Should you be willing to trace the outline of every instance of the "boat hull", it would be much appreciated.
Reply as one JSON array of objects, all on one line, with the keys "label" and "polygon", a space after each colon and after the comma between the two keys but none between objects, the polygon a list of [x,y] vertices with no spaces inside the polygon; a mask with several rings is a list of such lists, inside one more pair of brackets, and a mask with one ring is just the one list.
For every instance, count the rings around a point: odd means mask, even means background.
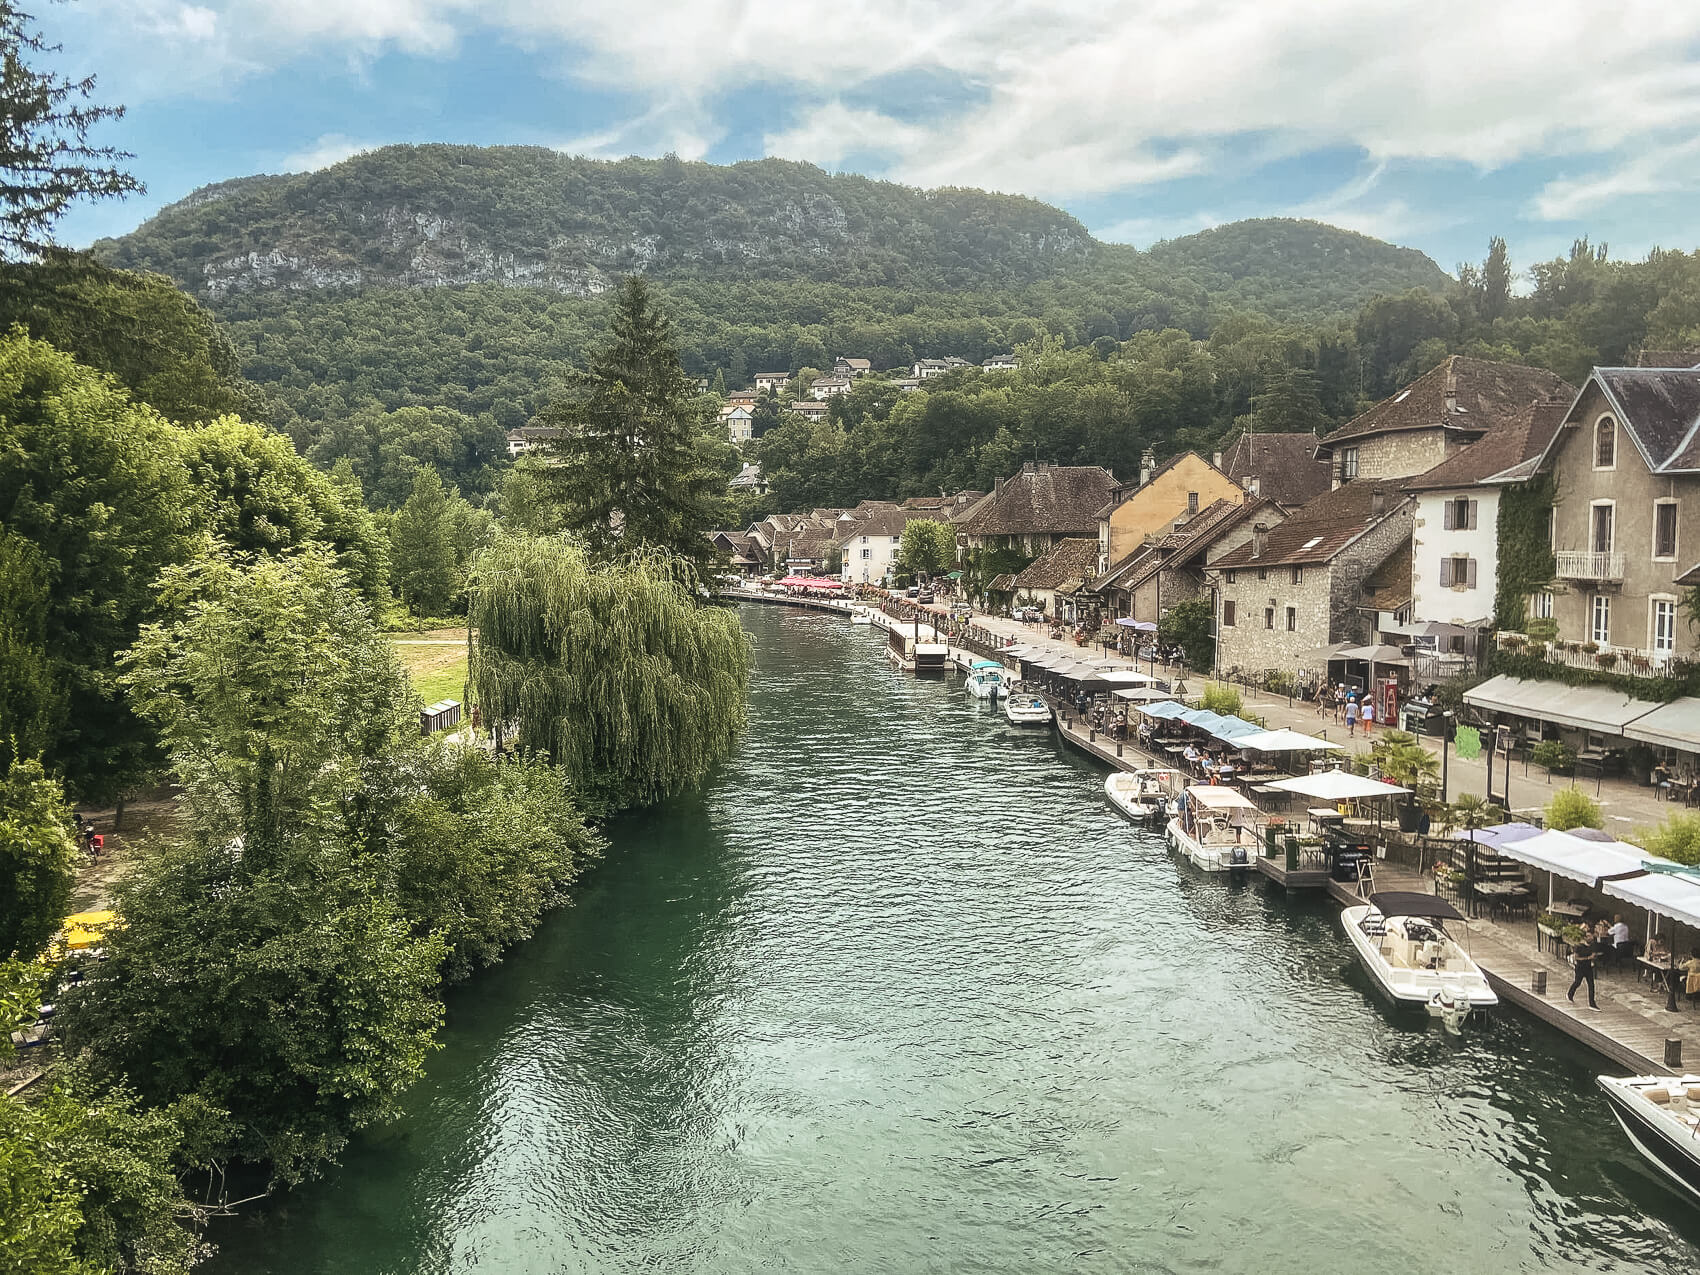
[{"label": "boat hull", "polygon": [[1004,703],[1004,712],[1007,720],[1013,725],[1025,727],[1048,727],[1052,721],[1052,713],[1049,707],[1045,705],[1034,707],[1018,699],[1005,698]]},{"label": "boat hull", "polygon": [[1171,844],[1197,867],[1206,872],[1231,872],[1244,873],[1250,869],[1255,847],[1244,844],[1228,845],[1204,844],[1183,830],[1179,817],[1168,820],[1167,833]]},{"label": "boat hull", "polygon": [[[1662,1116],[1652,1109],[1650,1104],[1623,1081],[1613,1077],[1600,1076],[1596,1081],[1605,1094],[1615,1117],[1632,1143],[1644,1158],[1673,1183],[1700,1200],[1700,1143],[1667,1116]],[[1641,1076],[1635,1080],[1645,1082],[1656,1078]]]},{"label": "boat hull", "polygon": [[1395,969],[1384,959],[1373,939],[1360,928],[1360,923],[1370,910],[1368,905],[1345,908],[1341,914],[1341,923],[1359,961],[1382,994],[1397,1005],[1428,1009],[1438,993],[1448,997],[1459,991],[1468,996],[1471,1012],[1483,1012],[1498,1007],[1498,998],[1477,966],[1466,958],[1467,965],[1446,969]]}]

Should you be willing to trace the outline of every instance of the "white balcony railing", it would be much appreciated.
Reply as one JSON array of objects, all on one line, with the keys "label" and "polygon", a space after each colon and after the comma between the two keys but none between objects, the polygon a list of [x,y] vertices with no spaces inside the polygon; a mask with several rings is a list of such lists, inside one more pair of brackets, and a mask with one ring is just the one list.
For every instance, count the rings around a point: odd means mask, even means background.
[{"label": "white balcony railing", "polygon": [[[1541,656],[1549,663],[1581,669],[1604,671],[1646,677],[1667,677],[1673,673],[1674,652],[1569,641],[1561,647],[1557,641],[1544,643],[1520,633],[1501,631],[1498,636],[1501,648],[1517,653],[1529,652],[1537,645],[1545,646]],[[1590,651],[1585,648],[1591,644],[1597,649]]]},{"label": "white balcony railing", "polygon": [[1624,574],[1624,554],[1615,552],[1600,552],[1569,550],[1556,551],[1557,575],[1565,579],[1600,581],[1621,581]]}]

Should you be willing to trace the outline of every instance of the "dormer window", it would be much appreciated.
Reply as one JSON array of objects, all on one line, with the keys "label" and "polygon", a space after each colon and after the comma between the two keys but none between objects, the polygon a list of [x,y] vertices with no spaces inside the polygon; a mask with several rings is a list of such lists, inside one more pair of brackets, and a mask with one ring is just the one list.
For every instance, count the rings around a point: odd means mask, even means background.
[{"label": "dormer window", "polygon": [[1594,470],[1607,470],[1615,468],[1615,440],[1616,428],[1615,421],[1610,415],[1599,417],[1595,427],[1594,456]]}]

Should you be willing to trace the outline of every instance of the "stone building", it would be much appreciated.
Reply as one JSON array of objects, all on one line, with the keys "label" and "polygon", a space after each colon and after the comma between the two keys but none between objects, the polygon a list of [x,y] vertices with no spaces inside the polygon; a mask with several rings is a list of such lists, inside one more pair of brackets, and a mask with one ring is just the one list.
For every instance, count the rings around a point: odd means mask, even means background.
[{"label": "stone building", "polygon": [[1405,560],[1414,503],[1392,483],[1359,481],[1319,496],[1275,526],[1256,519],[1245,542],[1210,556],[1207,565],[1214,585],[1218,668],[1225,670],[1320,670],[1327,664],[1321,648],[1338,641],[1369,642],[1374,636],[1374,612],[1386,602],[1388,580],[1381,570]]},{"label": "stone building", "polygon": [[1099,598],[1105,615],[1158,622],[1168,609],[1182,602],[1211,596],[1211,582],[1204,566],[1211,554],[1223,554],[1249,540],[1256,523],[1271,529],[1285,518],[1286,510],[1274,501],[1248,495],[1243,503],[1221,498],[1192,517],[1178,519],[1172,530],[1151,540],[1088,584],[1087,591]]},{"label": "stone building", "polygon": [[[1556,374],[1523,366],[1452,355],[1394,395],[1381,401],[1317,443],[1316,456],[1331,465],[1333,487],[1361,479],[1408,478],[1429,471],[1473,444],[1497,426],[1508,424],[1531,404],[1564,393],[1568,388]],[[1282,493],[1265,492],[1279,499]]]},{"label": "stone building", "polygon": [[1247,432],[1240,435],[1225,454],[1217,452],[1212,463],[1247,493],[1271,497],[1291,508],[1299,507],[1332,487],[1332,472],[1329,463],[1316,456],[1318,440],[1314,433],[1277,434]]},{"label": "stone building", "polygon": [[1089,537],[1060,539],[1046,552],[1014,577],[1010,590],[1016,604],[1036,606],[1054,618],[1066,621],[1078,619],[1075,596],[1094,573],[1097,560],[1097,541]]},{"label": "stone building", "polygon": [[1030,462],[1014,477],[996,479],[995,490],[953,517],[965,551],[1011,549],[1031,558],[1044,554],[1061,538],[1092,537],[1096,543],[1099,515],[1117,485],[1111,472],[1097,466],[1061,466]]}]

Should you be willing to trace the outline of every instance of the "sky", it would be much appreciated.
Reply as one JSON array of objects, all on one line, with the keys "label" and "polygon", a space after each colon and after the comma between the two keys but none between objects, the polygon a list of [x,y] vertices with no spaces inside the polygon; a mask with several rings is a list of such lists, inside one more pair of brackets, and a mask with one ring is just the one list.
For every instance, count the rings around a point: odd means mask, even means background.
[{"label": "sky", "polygon": [[1515,264],[1550,258],[1584,234],[1621,256],[1700,245],[1692,201],[1700,180],[1700,2],[1689,0],[1133,0],[845,0],[829,5],[787,0],[82,0],[35,3],[38,27],[64,48],[51,62],[61,73],[98,77],[97,99],[128,107],[96,140],[131,152],[146,195],[75,209],[60,225],[60,238],[76,246],[125,231],[202,184],[250,173],[308,171],[392,142],[529,143],[600,157],[667,154],[722,163],[773,155],[921,186],[967,185],[1032,196],[1066,207],[1100,238],[1141,245],[1253,215],[1312,217],[1426,251],[1447,269],[1484,256],[1490,235],[1507,237]]}]

